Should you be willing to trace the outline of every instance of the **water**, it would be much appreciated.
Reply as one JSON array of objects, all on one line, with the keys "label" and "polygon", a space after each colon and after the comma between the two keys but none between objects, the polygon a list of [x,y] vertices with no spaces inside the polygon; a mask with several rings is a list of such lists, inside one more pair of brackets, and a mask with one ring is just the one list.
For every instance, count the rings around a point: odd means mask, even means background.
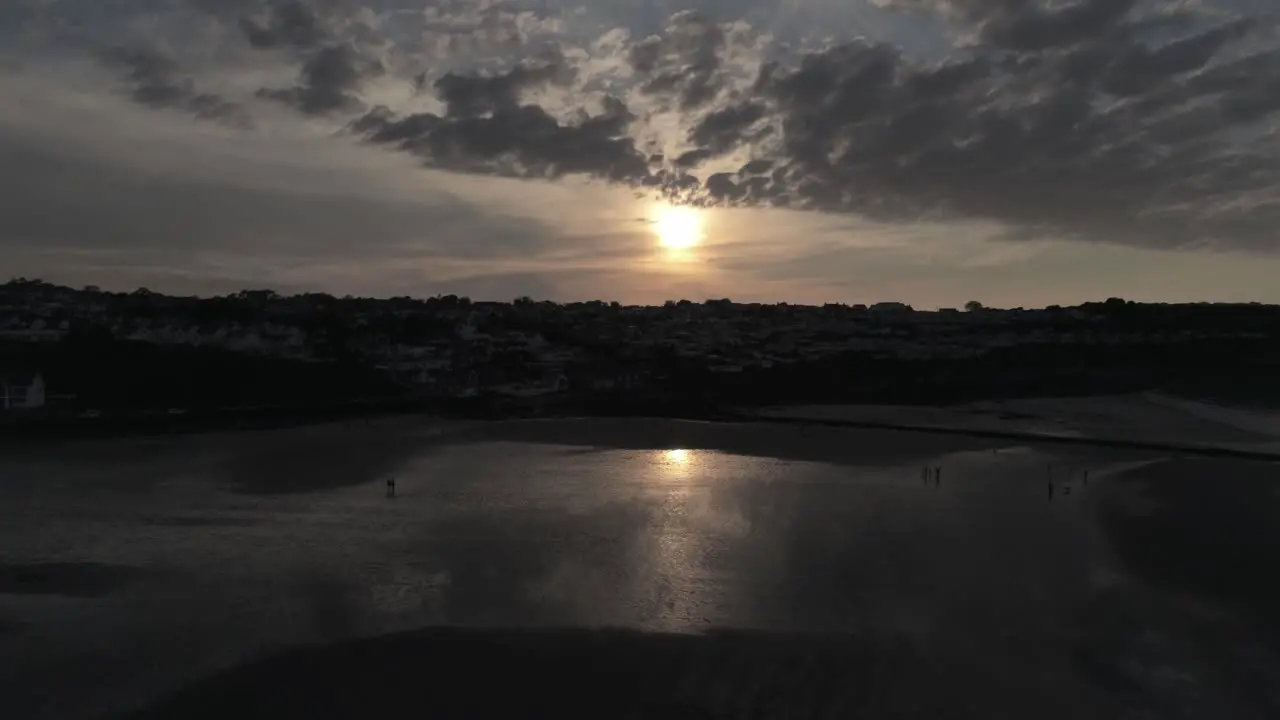
[{"label": "water", "polygon": [[[911,658],[981,697],[1001,699],[984,710],[1063,717],[1173,709],[1187,717],[1263,717],[1277,706],[1275,692],[1245,682],[1276,669],[1269,583],[1234,583],[1202,568],[1223,564],[1220,556],[1166,563],[1161,546],[1194,554],[1197,542],[1149,541],[1133,528],[1178,533],[1158,520],[1179,498],[1153,498],[1149,485],[1187,462],[1130,454],[993,446],[987,441],[899,433],[651,421],[558,421],[455,425],[386,422],[282,431],[88,444],[10,452],[0,462],[0,690],[10,718],[69,717],[139,705],[212,671],[291,645],[335,641],[435,625],[523,628],[627,628],[651,632],[701,633],[725,628],[863,638]],[[1269,551],[1275,542],[1273,469],[1218,463],[1174,475],[1249,474],[1257,527],[1216,552]],[[920,690],[906,676],[882,706],[904,708]],[[1195,527],[1198,534],[1234,524],[1224,514]],[[942,467],[940,482],[921,482],[921,467]],[[397,477],[397,497],[384,496],[387,475]]]}]

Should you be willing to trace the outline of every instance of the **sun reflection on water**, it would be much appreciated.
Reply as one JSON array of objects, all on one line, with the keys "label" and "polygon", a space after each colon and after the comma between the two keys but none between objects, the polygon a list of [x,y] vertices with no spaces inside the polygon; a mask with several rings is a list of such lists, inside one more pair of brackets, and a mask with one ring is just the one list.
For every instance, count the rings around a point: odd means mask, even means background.
[{"label": "sun reflection on water", "polygon": [[680,465],[685,465],[691,462],[692,454],[689,450],[683,449],[671,449],[662,451],[663,460],[669,463]]},{"label": "sun reflection on water", "polygon": [[699,461],[696,451],[678,448],[659,451],[655,453],[655,463],[663,474],[669,479],[688,479]]},{"label": "sun reflection on water", "polygon": [[652,465],[660,482],[662,497],[656,509],[655,542],[652,546],[651,567],[653,574],[645,583],[654,612],[645,624],[656,630],[671,631],[702,625],[700,582],[699,537],[691,526],[690,505],[697,490],[696,478],[698,461],[697,452],[682,448],[653,451]]}]

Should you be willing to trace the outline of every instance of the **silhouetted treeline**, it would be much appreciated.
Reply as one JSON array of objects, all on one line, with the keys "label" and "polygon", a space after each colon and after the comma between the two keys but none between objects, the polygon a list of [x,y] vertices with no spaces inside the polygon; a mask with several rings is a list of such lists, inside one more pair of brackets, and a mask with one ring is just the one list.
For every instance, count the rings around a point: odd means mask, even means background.
[{"label": "silhouetted treeline", "polygon": [[[974,303],[970,312],[915,313],[905,306],[877,307],[677,301],[646,308],[599,301],[563,304],[520,298],[511,303],[477,302],[454,296],[377,299],[308,294],[285,297],[262,289],[214,298],[171,297],[150,292],[112,293],[93,288],[75,290],[33,280],[0,284],[0,338],[0,374],[42,372],[51,396],[48,409],[22,417],[95,411],[114,415],[179,411],[185,416],[226,417],[248,413],[344,413],[362,408],[421,409],[472,417],[563,414],[616,414],[712,417],[744,405],[819,403],[937,404],[1019,396],[1087,395],[1160,389],[1237,401],[1280,402],[1280,307],[1254,304],[1143,305],[1116,298],[1069,308],[995,310]],[[502,386],[554,382],[567,375],[568,390],[544,395],[498,392]]]},{"label": "silhouetted treeline", "polygon": [[56,343],[0,343],[0,355],[7,363],[32,368],[57,381],[50,388],[50,410],[63,406],[108,411],[176,408],[195,411],[204,409],[272,406],[327,406],[370,397],[390,397],[398,394],[398,388],[371,369],[349,362],[313,362],[241,353],[221,349],[157,344],[111,338],[99,333],[75,333]]}]

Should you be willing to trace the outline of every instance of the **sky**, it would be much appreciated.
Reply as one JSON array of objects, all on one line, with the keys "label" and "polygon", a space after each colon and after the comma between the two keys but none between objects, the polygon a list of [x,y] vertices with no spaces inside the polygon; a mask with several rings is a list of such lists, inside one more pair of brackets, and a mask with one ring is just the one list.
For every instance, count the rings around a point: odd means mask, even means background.
[{"label": "sky", "polygon": [[4,0],[0,16],[0,274],[68,284],[207,295],[252,288],[374,296],[458,294],[480,299],[614,300],[642,304],[682,298],[801,303],[902,301],[923,308],[984,304],[1030,307],[1105,299],[1280,302],[1280,22],[1272,0]]}]

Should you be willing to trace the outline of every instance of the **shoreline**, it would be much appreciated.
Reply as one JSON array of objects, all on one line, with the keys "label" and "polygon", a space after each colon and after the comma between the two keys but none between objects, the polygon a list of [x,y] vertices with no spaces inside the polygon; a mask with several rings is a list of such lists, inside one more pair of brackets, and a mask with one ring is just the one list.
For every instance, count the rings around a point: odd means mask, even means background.
[{"label": "shoreline", "polygon": [[953,426],[868,419],[805,417],[763,413],[758,410],[717,410],[689,408],[682,412],[662,404],[617,409],[613,412],[581,412],[582,408],[565,408],[566,412],[531,413],[529,406],[504,406],[487,397],[442,403],[421,401],[378,401],[306,408],[263,408],[175,414],[155,414],[89,418],[77,417],[52,417],[0,424],[0,445],[43,445],[92,440],[273,430],[308,427],[336,422],[368,421],[377,418],[416,416],[423,419],[489,422],[546,420],[621,419],[648,419],[758,425],[764,424],[888,431],[1071,446],[1159,452],[1181,456],[1273,462],[1280,462],[1280,452],[1208,444],[1085,435],[1064,435],[1016,429]]}]

